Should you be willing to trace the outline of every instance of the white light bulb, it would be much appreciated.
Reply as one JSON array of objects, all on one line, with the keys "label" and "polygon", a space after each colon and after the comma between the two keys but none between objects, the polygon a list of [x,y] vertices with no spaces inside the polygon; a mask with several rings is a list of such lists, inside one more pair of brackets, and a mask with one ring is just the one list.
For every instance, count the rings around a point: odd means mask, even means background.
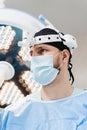
[{"label": "white light bulb", "polygon": [[12,65],[9,63],[5,61],[0,61],[0,88],[5,80],[9,80],[14,76],[15,72],[15,71]]}]

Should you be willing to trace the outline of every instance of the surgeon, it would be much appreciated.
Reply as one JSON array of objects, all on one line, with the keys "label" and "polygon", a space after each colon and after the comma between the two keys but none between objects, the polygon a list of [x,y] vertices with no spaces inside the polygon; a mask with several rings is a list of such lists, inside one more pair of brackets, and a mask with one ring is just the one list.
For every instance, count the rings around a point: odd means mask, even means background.
[{"label": "surgeon", "polygon": [[73,52],[73,50],[77,48],[76,38],[68,34],[64,34],[58,31],[57,29],[49,27],[45,27],[37,32],[35,34],[29,45],[30,49],[31,61],[31,65],[30,67],[34,80],[43,86],[41,88],[38,92],[32,94],[12,105],[6,108],[2,118],[1,125],[1,130],[86,130],[87,128],[87,91],[84,91],[78,88],[73,86],[74,78],[74,77],[71,70],[72,68],[71,60]]}]

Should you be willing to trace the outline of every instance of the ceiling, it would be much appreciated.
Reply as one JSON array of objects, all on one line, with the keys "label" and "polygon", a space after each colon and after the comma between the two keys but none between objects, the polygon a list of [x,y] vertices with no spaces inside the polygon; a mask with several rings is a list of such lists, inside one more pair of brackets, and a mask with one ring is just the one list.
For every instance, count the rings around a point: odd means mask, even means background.
[{"label": "ceiling", "polygon": [[26,12],[35,16],[36,17],[37,17],[41,14],[42,14],[54,24],[57,28],[58,29],[66,33],[70,33],[74,35],[86,35],[87,33],[87,27],[86,29],[87,23],[87,0],[35,0],[37,1],[33,0],[5,0],[5,3],[6,7],[11,8],[15,8]]}]

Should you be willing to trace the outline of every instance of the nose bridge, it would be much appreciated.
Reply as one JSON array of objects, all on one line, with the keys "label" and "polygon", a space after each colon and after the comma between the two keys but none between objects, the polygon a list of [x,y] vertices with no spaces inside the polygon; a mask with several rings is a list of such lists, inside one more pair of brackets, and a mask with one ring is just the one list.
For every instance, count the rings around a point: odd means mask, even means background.
[{"label": "nose bridge", "polygon": [[38,55],[37,51],[33,50],[33,56],[38,56]]},{"label": "nose bridge", "polygon": [[35,46],[34,46],[31,48],[32,56],[37,56],[38,55],[37,50]]}]

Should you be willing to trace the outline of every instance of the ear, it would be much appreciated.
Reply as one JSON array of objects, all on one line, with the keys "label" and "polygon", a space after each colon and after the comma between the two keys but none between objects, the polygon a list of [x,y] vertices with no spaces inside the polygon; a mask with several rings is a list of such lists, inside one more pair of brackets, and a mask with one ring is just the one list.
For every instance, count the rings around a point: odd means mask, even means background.
[{"label": "ear", "polygon": [[70,53],[67,49],[64,49],[62,52],[62,59],[64,63],[69,61]]}]

